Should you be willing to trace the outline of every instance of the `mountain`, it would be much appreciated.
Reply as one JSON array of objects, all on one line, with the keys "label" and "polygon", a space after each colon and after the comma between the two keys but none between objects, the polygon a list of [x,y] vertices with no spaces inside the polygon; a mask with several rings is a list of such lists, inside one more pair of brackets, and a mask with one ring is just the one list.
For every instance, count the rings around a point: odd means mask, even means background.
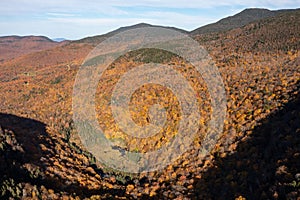
[{"label": "mountain", "polygon": [[88,37],[75,41],[73,42],[78,43],[82,43],[97,44],[101,42],[106,38],[119,33],[125,31],[137,28],[153,27],[157,27],[170,29],[178,31],[184,33],[188,33],[188,32],[182,29],[177,28],[173,27],[161,26],[148,24],[146,23],[141,23],[137,24],[129,26],[121,27],[113,31],[109,32],[105,34],[96,36]]},{"label": "mountain", "polygon": [[222,35],[228,35],[224,37],[227,39],[219,42],[226,46],[231,46],[235,48],[243,51],[252,52],[263,52],[267,53],[279,51],[287,52],[288,51],[297,52],[300,48],[299,36],[300,30],[299,22],[300,20],[300,9],[296,9],[288,12],[277,12],[276,16],[264,19],[248,24],[243,27],[239,29],[234,29],[220,35],[223,39]]},{"label": "mountain", "polygon": [[138,28],[152,27],[165,28],[170,29],[184,33],[187,33],[187,31],[185,31],[185,30],[174,27],[165,26],[153,25],[145,23],[141,23],[137,24],[134,24],[136,25],[122,27],[116,30],[109,33],[110,34],[115,34],[128,30]]},{"label": "mountain", "polygon": [[239,51],[248,52],[264,52],[273,53],[279,51],[287,52],[288,51],[298,51],[300,48],[299,36],[300,28],[299,24],[300,18],[300,9],[295,9],[288,12],[279,12],[275,16],[259,20],[248,24],[242,27],[229,30],[224,32],[220,32],[208,34],[202,34],[194,36],[195,39],[199,41],[202,45],[213,43],[218,45],[219,51],[222,52],[226,49],[232,52],[241,52]]},{"label": "mountain", "polygon": [[206,25],[196,29],[190,32],[191,35],[206,34],[210,33],[226,31],[231,29],[238,28],[255,21],[262,19],[264,19],[275,16],[275,15],[287,12],[294,11],[292,10],[281,10],[273,11],[266,9],[252,8],[248,8],[250,9],[246,9],[239,13],[233,16],[227,17],[218,21],[218,22]]},{"label": "mountain", "polygon": [[[299,172],[300,160],[300,120],[299,116],[300,110],[300,9],[290,12],[282,11],[275,15],[227,31],[193,36],[208,52],[220,72],[226,96],[226,116],[220,137],[209,156],[203,158],[203,139],[214,114],[218,115],[223,113],[211,106],[215,86],[209,93],[205,81],[194,67],[179,57],[166,56],[165,66],[169,65],[184,77],[195,93],[201,114],[198,131],[193,137],[190,149],[181,156],[177,160],[158,172],[138,174],[122,173],[98,162],[95,157],[84,148],[76,130],[73,120],[74,83],[83,60],[97,43],[97,37],[101,39],[135,26],[124,27],[105,35],[87,38],[79,42],[70,42],[60,46],[28,54],[0,63],[0,164],[0,199],[176,199],[298,199],[300,192],[300,176]],[[118,59],[102,73],[94,96],[95,104],[91,109],[95,111],[99,127],[103,128],[106,137],[114,143],[119,151],[127,150],[138,152],[160,149],[172,141],[178,135],[181,119],[185,117],[181,112],[181,105],[173,91],[164,89],[160,84],[146,84],[134,91],[130,100],[130,117],[139,125],[148,124],[148,113],[153,105],[159,103],[167,112],[166,128],[160,133],[145,139],[126,135],[120,130],[111,110],[111,98],[115,87],[127,72],[141,65],[141,61],[147,53],[153,58],[159,57],[157,53],[151,49],[140,54],[130,53]],[[153,161],[158,164],[163,163],[170,158],[162,156]],[[96,74],[88,73],[82,81],[93,80]],[[225,100],[215,94],[216,105]],[[134,86],[135,78],[125,83]],[[137,157],[128,156],[130,160],[137,161]],[[139,23],[136,27],[152,26]],[[208,141],[213,141],[216,137],[212,134]],[[85,126],[88,131],[91,126]]]},{"label": "mountain", "polygon": [[33,52],[45,50],[60,45],[60,43],[58,43],[44,36],[3,36],[5,37],[0,37],[0,62],[2,62],[6,60],[18,57]]},{"label": "mountain", "polygon": [[53,38],[52,40],[56,42],[62,42],[68,40],[64,38]]}]

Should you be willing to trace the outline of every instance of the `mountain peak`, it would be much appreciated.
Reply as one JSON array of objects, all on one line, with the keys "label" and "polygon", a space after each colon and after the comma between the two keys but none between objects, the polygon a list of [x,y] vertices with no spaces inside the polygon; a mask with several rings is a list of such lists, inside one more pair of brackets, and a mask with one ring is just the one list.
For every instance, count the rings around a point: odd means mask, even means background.
[{"label": "mountain peak", "polygon": [[218,22],[210,24],[207,25],[199,28],[191,32],[193,35],[210,33],[217,32],[226,31],[234,28],[238,28],[255,21],[266,18],[276,15],[276,11],[271,11],[267,9],[261,8],[248,8],[232,16],[227,17],[218,21]]},{"label": "mountain peak", "polygon": [[247,8],[240,12],[241,13],[246,12],[250,12],[257,11],[255,12],[266,11],[271,11],[271,10],[264,8]]},{"label": "mountain peak", "polygon": [[165,28],[170,29],[183,33],[188,33],[188,32],[182,29],[177,28],[169,26],[154,25],[142,22],[142,23],[121,27],[115,30],[102,35],[87,37],[73,42],[78,43],[88,43],[97,44],[101,42],[107,37],[112,36],[114,35],[122,32],[125,31],[138,28],[152,27]]}]

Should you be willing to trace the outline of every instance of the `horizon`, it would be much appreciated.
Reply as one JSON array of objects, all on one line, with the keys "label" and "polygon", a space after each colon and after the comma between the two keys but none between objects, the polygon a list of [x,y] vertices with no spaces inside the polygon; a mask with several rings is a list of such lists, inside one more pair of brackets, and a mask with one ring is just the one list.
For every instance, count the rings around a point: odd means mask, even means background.
[{"label": "horizon", "polygon": [[83,1],[77,0],[69,1],[60,2],[56,0],[49,2],[42,2],[35,0],[29,2],[14,0],[7,2],[0,2],[0,26],[2,27],[0,31],[0,37],[5,36],[44,36],[51,39],[62,38],[69,40],[76,40],[97,35],[101,35],[110,32],[119,28],[133,25],[141,23],[145,23],[153,25],[174,27],[188,31],[191,31],[205,25],[219,21],[220,19],[232,16],[248,8],[259,8],[271,10],[292,9],[300,8],[300,0],[289,0],[285,1],[281,0],[271,1],[238,1],[240,0],[217,2],[206,2],[205,4],[195,0],[186,3],[182,1],[166,1],[158,3],[156,0],[148,0],[124,2],[119,0],[108,2]]}]

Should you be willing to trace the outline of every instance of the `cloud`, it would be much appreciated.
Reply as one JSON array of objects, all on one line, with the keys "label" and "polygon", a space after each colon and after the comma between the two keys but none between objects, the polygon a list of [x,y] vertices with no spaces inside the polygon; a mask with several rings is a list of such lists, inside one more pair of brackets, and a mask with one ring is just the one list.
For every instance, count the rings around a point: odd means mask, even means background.
[{"label": "cloud", "polygon": [[94,18],[80,17],[75,16],[73,17],[65,17],[64,14],[53,14],[49,16],[47,20],[54,22],[58,24],[71,24],[74,26],[86,27],[97,26],[104,26],[117,28],[121,26],[125,26],[143,22],[152,24],[157,25],[172,26],[188,30],[191,30],[207,23],[216,21],[218,19],[215,17],[210,17],[198,15],[181,14],[181,13],[174,12],[152,11],[137,13],[133,15],[129,16],[125,16],[121,18],[105,17],[98,18],[92,17]]},{"label": "cloud", "polygon": [[9,1],[0,1],[0,15],[4,15],[27,14],[36,14],[54,12],[52,13],[61,12],[67,12],[71,13],[73,12],[77,13],[86,12],[95,12],[110,15],[119,15],[126,14],[126,12],[108,3],[103,3],[100,1],[86,0],[88,1],[76,0],[63,0],[65,1],[57,0],[46,1],[34,0],[29,1],[25,0],[11,0]]},{"label": "cloud", "polygon": [[227,6],[241,6],[250,7],[248,6],[263,7],[275,8],[282,7],[291,7],[300,6],[300,1],[298,0],[234,0],[212,1],[207,1],[191,0],[187,1],[181,0],[166,0],[162,1],[158,0],[140,0],[142,1],[136,0],[127,1],[117,0],[112,0],[110,5],[117,6],[141,6],[162,7],[185,8],[207,8]]},{"label": "cloud", "polygon": [[65,18],[59,17],[51,18],[51,17],[47,19],[52,22],[64,24],[70,24],[80,26],[102,26],[108,24],[120,24],[125,23],[127,24],[133,22],[133,23],[137,21],[144,20],[141,18],[126,18],[122,19],[116,18],[81,18],[75,17]]},{"label": "cloud", "polygon": [[8,1],[0,1],[0,12],[5,14],[14,13],[21,13],[36,12],[38,13],[47,11],[48,12],[62,12],[66,11],[73,12],[80,12],[84,11],[89,12],[98,12],[107,14],[116,15],[127,14],[122,9],[122,7],[137,7],[135,6],[158,8],[182,8],[180,9],[189,8],[198,9],[218,7],[226,6],[231,7],[239,6],[240,7],[266,7],[272,9],[294,7],[300,6],[300,0],[240,0],[207,1],[191,0],[187,1],[181,0],[131,0],[128,1],[120,0],[103,1],[99,0],[63,0],[65,1],[57,0],[46,1],[36,0],[12,0]]},{"label": "cloud", "polygon": [[247,7],[262,7],[272,9],[295,8],[300,6],[300,0],[238,0],[206,1],[192,0],[188,1],[178,0],[130,0],[126,1],[122,0],[112,0],[108,1],[98,0],[53,0],[49,1],[35,0],[12,0],[6,1],[0,1],[0,35],[19,34],[34,34],[47,35],[51,37],[66,37],[71,39],[83,37],[87,35],[102,34],[120,27],[134,24],[142,22],[160,25],[173,26],[187,30],[191,30],[208,23],[214,22],[222,18],[236,13]]},{"label": "cloud", "polygon": [[152,24],[155,24],[168,26],[172,26],[189,30],[193,29],[200,26],[208,23],[209,22],[213,22],[217,20],[217,18],[215,17],[211,17],[205,16],[200,13],[196,15],[182,14],[183,13],[173,12],[154,11],[150,11],[137,15],[140,17],[145,19],[146,18],[150,18]]},{"label": "cloud", "polygon": [[50,12],[45,14],[49,15],[47,16],[60,17],[72,17],[77,16],[75,14],[65,13],[60,13]]}]

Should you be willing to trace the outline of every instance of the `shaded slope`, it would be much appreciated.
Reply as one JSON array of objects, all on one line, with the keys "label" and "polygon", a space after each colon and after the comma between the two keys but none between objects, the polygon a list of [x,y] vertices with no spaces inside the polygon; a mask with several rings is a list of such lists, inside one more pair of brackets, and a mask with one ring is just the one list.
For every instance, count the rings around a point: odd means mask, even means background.
[{"label": "shaded slope", "polygon": [[[45,198],[55,199],[70,196],[82,198],[101,193],[103,196],[112,197],[112,195],[119,195],[126,196],[123,190],[119,187],[111,188],[95,186],[102,178],[102,172],[98,170],[96,174],[90,162],[83,156],[78,156],[79,154],[60,138],[47,132],[47,128],[45,124],[35,120],[16,116],[10,114],[0,113],[0,197],[7,199],[10,197],[18,199],[22,198],[39,199],[47,199]],[[80,185],[81,180],[87,181],[86,178],[93,175],[94,179],[90,179],[90,184]]]},{"label": "shaded slope", "polygon": [[300,82],[298,82],[298,88],[295,92],[294,99],[285,104],[279,111],[273,113],[259,122],[259,125],[254,128],[253,132],[249,137],[242,139],[234,153],[223,158],[216,154],[214,167],[210,168],[203,174],[202,178],[195,181],[195,196],[201,199],[233,199],[242,196],[249,200],[262,199],[297,199],[300,195],[300,101]]}]

